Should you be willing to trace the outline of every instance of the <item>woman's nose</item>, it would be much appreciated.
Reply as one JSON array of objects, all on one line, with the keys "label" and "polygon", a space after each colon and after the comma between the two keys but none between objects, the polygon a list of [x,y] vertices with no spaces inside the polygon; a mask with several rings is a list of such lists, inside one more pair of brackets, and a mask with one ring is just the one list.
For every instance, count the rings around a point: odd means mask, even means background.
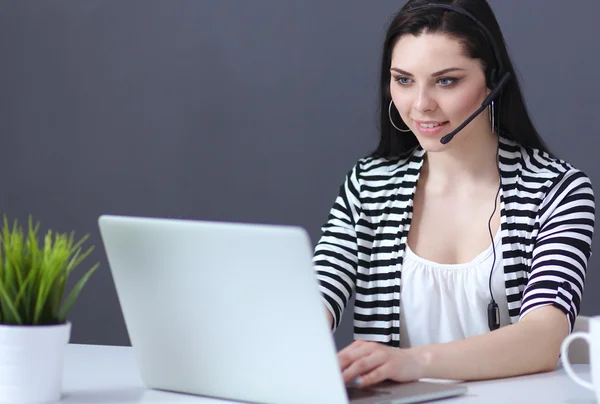
[{"label": "woman's nose", "polygon": [[421,89],[418,93],[414,103],[414,109],[419,112],[432,111],[436,109],[437,105],[434,99],[427,90]]}]

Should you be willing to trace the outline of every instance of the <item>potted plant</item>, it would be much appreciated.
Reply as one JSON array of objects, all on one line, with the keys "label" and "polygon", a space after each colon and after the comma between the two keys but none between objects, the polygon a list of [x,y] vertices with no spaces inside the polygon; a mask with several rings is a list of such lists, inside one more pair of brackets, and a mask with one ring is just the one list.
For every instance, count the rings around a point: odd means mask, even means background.
[{"label": "potted plant", "polygon": [[54,403],[59,401],[62,388],[62,370],[64,349],[70,339],[71,325],[67,318],[69,312],[87,281],[99,265],[98,262],[82,276],[65,297],[66,282],[73,272],[92,251],[92,246],[83,251],[82,246],[89,234],[75,242],[74,235],[54,233],[49,229],[40,245],[37,237],[39,222],[34,227],[30,216],[26,235],[15,219],[11,227],[5,215],[0,233],[0,402],[13,404]]}]

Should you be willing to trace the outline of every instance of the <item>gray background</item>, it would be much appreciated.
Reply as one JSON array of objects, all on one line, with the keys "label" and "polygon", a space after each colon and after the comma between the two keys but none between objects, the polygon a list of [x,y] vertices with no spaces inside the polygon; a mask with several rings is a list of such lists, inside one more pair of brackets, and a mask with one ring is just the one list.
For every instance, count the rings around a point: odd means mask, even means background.
[{"label": "gray background", "polygon": [[[95,221],[102,213],[300,225],[308,230],[315,243],[344,176],[358,158],[369,153],[377,145],[376,100],[381,43],[387,23],[404,1],[244,0],[113,0],[29,1],[0,1],[0,211],[24,221],[30,213],[46,227],[89,234],[97,249],[87,264],[100,261],[101,267],[88,284],[69,318],[74,323],[71,342],[126,345],[129,341]],[[600,62],[600,1],[579,0],[567,3],[563,0],[491,0],[519,73],[533,120],[553,150],[600,183],[598,152],[600,128],[600,79],[597,68]],[[600,313],[598,258],[591,258],[582,314]],[[352,340],[351,307],[335,337],[339,348]]]}]

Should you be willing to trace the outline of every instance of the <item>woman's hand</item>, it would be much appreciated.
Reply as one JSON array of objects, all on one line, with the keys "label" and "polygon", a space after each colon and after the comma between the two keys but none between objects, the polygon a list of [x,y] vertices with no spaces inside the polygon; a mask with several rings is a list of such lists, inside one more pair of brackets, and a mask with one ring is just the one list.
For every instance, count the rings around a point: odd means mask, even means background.
[{"label": "woman's hand", "polygon": [[343,375],[344,383],[362,387],[372,385],[385,380],[401,382],[415,381],[423,377],[424,371],[423,362],[414,350],[394,348],[378,343],[359,340],[352,343],[338,353],[338,359]]}]

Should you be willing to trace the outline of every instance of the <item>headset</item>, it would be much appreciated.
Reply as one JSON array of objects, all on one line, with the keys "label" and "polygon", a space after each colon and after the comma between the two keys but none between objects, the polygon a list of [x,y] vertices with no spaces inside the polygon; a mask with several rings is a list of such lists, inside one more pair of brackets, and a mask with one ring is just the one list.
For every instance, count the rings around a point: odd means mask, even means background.
[{"label": "headset", "polygon": [[[490,94],[486,97],[479,108],[454,130],[441,138],[440,142],[443,144],[449,143],[454,137],[458,133],[494,101],[500,95],[502,90],[509,81],[512,75],[505,67],[500,56],[500,50],[493,36],[487,27],[469,12],[461,7],[447,4],[433,3],[407,8],[403,13],[407,13],[419,10],[432,9],[445,9],[457,13],[470,19],[481,29],[491,48],[495,59],[495,66],[487,66],[485,74],[487,87],[491,90]],[[497,208],[497,204],[498,196],[501,190],[502,180],[500,168],[498,168],[500,183],[494,202],[494,209],[488,223],[488,228],[492,245],[493,253],[493,261],[488,283],[491,300],[487,308],[488,325],[491,331],[500,328],[500,316],[498,306],[494,299],[491,285],[492,275],[496,260],[496,253],[494,239],[491,229],[491,222]]]}]

